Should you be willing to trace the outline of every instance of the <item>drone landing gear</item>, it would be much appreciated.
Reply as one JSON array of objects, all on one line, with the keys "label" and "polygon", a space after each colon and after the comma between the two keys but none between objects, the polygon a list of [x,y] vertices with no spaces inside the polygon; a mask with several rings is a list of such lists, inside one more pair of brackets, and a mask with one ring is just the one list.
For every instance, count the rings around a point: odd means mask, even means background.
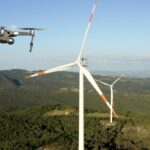
[{"label": "drone landing gear", "polygon": [[31,40],[30,44],[30,48],[29,52],[32,52],[33,43],[34,39],[35,36],[33,34]]}]

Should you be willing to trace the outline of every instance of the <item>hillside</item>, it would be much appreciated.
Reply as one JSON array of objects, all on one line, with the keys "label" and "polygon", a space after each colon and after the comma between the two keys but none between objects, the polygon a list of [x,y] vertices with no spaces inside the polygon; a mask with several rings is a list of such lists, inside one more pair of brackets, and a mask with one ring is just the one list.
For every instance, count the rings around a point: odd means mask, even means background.
[{"label": "hillside", "polygon": [[[0,129],[1,133],[0,146],[8,148],[16,147],[18,150],[18,140],[20,145],[20,146],[36,148],[42,146],[47,146],[53,149],[62,149],[71,144],[76,149],[77,145],[78,109],[78,100],[79,102],[78,93],[78,73],[68,72],[61,72],[31,79],[25,79],[25,76],[34,73],[24,70],[8,70],[6,71],[0,71],[0,122],[1,126]],[[109,110],[100,99],[98,95],[90,84],[85,79],[85,110],[86,114],[85,117],[87,122],[86,133],[87,146],[90,146],[89,140],[93,143],[92,146],[97,145],[97,139],[102,139],[100,135],[102,134],[108,140],[104,141],[102,140],[99,144],[103,143],[104,145],[99,145],[100,147],[106,146],[104,143],[110,143],[109,140],[115,139],[113,146],[122,146],[128,147],[128,149],[136,149],[136,147],[146,147],[150,148],[149,140],[150,128],[150,78],[130,78],[124,77],[114,86],[114,96],[115,108],[121,119],[125,117],[127,113],[130,117],[125,127],[121,128],[122,132],[118,133],[117,132],[120,125],[116,126],[115,133],[113,127],[108,130],[102,124],[109,121]],[[97,76],[99,75],[93,77],[109,83],[110,83],[116,79],[116,77],[104,76]],[[114,135],[110,136],[112,133],[123,134],[123,135],[118,144]],[[109,99],[109,88],[100,85],[101,89],[107,96]],[[53,126],[53,123],[59,125],[61,121],[61,125],[58,129]],[[93,131],[95,132],[94,136],[96,141],[93,141]],[[28,129],[29,135],[27,134],[25,129]],[[54,134],[50,132],[54,128]],[[53,142],[49,143],[52,137]],[[67,143],[69,138],[70,139],[69,144]],[[12,128],[8,128],[8,123],[9,125]],[[75,129],[71,127],[75,125]],[[60,139],[63,143],[59,143]],[[107,138],[107,135],[112,138]],[[63,134],[65,129],[65,135]],[[89,133],[91,137],[88,137]],[[36,140],[38,135],[38,141]],[[62,105],[55,105],[60,104]]]},{"label": "hillside", "polygon": [[[5,71],[0,71],[0,105],[11,106],[27,106],[49,104],[61,104],[78,106],[78,73],[68,72],[63,72],[55,73],[40,77],[29,79],[25,79],[25,75],[26,76],[33,73],[25,70],[9,70]],[[150,113],[150,78],[128,78],[124,77],[114,86],[114,94],[115,106],[118,112],[127,113],[125,112],[129,111],[136,113],[140,112],[145,113]],[[92,108],[96,110],[100,110],[104,112],[108,111],[107,107],[103,103],[100,99],[98,95],[90,84],[85,79],[85,108]],[[99,76],[94,76],[94,78],[102,80],[108,83],[111,83],[117,77]],[[99,85],[104,92],[109,99],[109,90],[106,86]]]}]

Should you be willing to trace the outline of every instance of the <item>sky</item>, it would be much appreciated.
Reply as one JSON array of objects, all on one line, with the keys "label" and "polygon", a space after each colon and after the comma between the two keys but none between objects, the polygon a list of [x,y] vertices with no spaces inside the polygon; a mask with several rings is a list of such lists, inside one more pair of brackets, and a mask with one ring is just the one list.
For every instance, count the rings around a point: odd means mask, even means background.
[{"label": "sky", "polygon": [[[30,40],[30,37],[15,37],[15,45],[0,44],[0,70],[13,69],[23,69],[32,70],[47,69],[74,61],[78,55],[87,25],[94,0],[56,0],[11,0],[0,0],[1,8],[1,18],[0,25],[3,26],[32,27],[38,27],[45,28],[45,30],[36,32],[36,36],[32,53],[28,52]],[[109,71],[131,71],[150,70],[150,4],[150,0],[99,0],[95,12],[92,24],[88,35],[88,39],[82,56],[88,58],[89,66],[90,70]]]}]

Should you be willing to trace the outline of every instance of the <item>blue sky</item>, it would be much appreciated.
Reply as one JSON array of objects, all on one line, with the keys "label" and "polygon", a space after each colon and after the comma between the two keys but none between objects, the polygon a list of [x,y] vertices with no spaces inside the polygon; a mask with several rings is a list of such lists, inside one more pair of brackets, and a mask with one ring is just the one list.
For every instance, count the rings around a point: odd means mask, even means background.
[{"label": "blue sky", "polygon": [[[8,45],[0,45],[0,69],[8,69],[19,68],[31,70],[42,69],[47,69],[62,64],[69,63],[77,57],[88,21],[90,12],[93,4],[93,0],[40,0],[7,0],[3,1],[1,0],[1,21],[0,25],[7,25],[5,26],[15,25],[19,27],[39,27],[46,28],[46,30],[37,32],[32,54],[28,52],[30,37],[17,37],[15,40],[15,45],[10,46]],[[89,68],[92,70],[148,70],[150,65],[150,0],[99,0],[95,13],[94,19],[89,34],[83,56],[87,57],[89,61]]]}]

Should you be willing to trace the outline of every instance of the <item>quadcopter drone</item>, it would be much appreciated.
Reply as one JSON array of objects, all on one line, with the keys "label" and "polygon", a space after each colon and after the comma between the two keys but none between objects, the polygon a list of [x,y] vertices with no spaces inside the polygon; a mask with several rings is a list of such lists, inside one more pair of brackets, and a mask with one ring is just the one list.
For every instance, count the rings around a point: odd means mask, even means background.
[{"label": "quadcopter drone", "polygon": [[14,37],[19,36],[31,36],[31,39],[29,52],[32,52],[33,43],[35,35],[35,30],[44,30],[40,28],[15,28],[16,31],[15,31],[8,27],[0,26],[0,43],[3,44],[7,44],[11,45],[15,43]]}]

